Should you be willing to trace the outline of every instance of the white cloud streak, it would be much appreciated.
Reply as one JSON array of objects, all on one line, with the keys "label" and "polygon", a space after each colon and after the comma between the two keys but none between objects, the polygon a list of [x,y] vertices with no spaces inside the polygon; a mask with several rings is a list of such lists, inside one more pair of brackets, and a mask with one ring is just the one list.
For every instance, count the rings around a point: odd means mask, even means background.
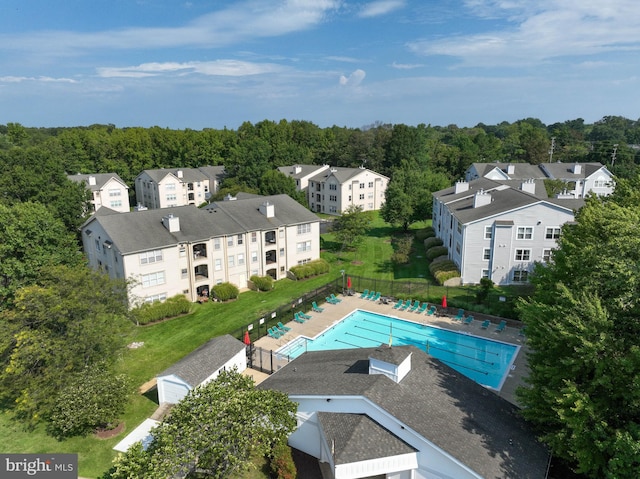
[{"label": "white cloud streak", "polygon": [[366,72],[360,69],[357,69],[351,73],[348,77],[341,75],[339,81],[340,85],[347,87],[356,87],[360,85],[366,76]]},{"label": "white cloud streak", "polygon": [[186,75],[191,74],[199,74],[211,76],[239,77],[281,72],[286,69],[279,65],[270,63],[255,63],[233,60],[218,60],[209,62],[186,62],[182,63],[174,62],[159,63],[155,62],[141,64],[136,66],[118,67],[103,67],[97,69],[98,76],[106,78],[140,78],[172,74]]},{"label": "white cloud streak", "polygon": [[364,6],[359,13],[359,16],[363,18],[377,17],[378,16],[385,15],[393,11],[400,9],[404,7],[406,2],[403,0],[378,0],[370,3]]}]

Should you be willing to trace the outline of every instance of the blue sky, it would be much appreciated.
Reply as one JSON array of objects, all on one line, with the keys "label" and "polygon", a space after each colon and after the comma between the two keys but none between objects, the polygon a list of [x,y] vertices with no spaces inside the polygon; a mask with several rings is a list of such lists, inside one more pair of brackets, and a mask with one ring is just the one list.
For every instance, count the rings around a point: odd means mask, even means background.
[{"label": "blue sky", "polygon": [[536,117],[548,124],[578,118],[591,123],[609,114],[635,119],[640,118],[640,3],[636,0],[384,0],[372,1],[322,0],[190,0],[1,0],[0,5],[0,124],[19,122],[26,126],[71,126],[110,122],[119,127],[134,126],[180,128],[236,128],[244,121],[308,120],[324,128],[332,125],[361,127],[375,122],[467,126]]}]

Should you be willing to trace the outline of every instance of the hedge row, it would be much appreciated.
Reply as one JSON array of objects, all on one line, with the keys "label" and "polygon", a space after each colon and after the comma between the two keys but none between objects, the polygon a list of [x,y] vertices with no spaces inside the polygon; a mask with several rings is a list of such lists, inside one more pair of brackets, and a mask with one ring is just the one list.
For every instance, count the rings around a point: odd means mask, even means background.
[{"label": "hedge row", "polygon": [[273,279],[270,275],[262,276],[254,275],[250,277],[250,280],[259,291],[270,291],[273,287]]},{"label": "hedge row", "polygon": [[429,250],[431,248],[435,246],[441,246],[443,245],[443,241],[439,238],[435,237],[430,237],[424,240],[424,246],[425,250]]},{"label": "hedge row", "polygon": [[214,297],[220,301],[226,301],[237,298],[239,294],[239,290],[237,286],[227,282],[215,285],[212,290]]},{"label": "hedge row", "polygon": [[410,256],[413,240],[411,236],[407,235],[393,239],[394,251],[391,258],[392,262],[399,264],[404,264],[409,262]]},{"label": "hedge row", "polygon": [[137,325],[143,325],[163,320],[164,319],[178,316],[189,312],[191,307],[190,301],[183,295],[179,294],[170,298],[163,302],[146,303],[132,310],[132,316]]},{"label": "hedge row", "polygon": [[460,273],[457,268],[454,262],[448,259],[444,259],[440,261],[434,261],[429,265],[429,269],[432,275],[438,283],[438,284],[443,285],[445,281],[452,278],[459,277]]},{"label": "hedge row", "polygon": [[431,227],[427,227],[417,231],[415,234],[416,239],[419,241],[423,241],[428,238],[436,236],[435,235],[435,230]]},{"label": "hedge row", "polygon": [[297,475],[297,470],[292,455],[291,449],[287,444],[285,440],[277,444],[273,447],[270,462],[272,477],[279,479],[296,479]]},{"label": "hedge row", "polygon": [[428,261],[432,261],[436,258],[440,256],[447,255],[448,253],[448,249],[444,246],[433,246],[426,251],[426,257]]},{"label": "hedge row", "polygon": [[315,276],[329,272],[330,268],[329,264],[326,260],[322,259],[318,259],[302,265],[293,266],[290,271],[295,275],[296,279],[305,279],[310,277]]}]

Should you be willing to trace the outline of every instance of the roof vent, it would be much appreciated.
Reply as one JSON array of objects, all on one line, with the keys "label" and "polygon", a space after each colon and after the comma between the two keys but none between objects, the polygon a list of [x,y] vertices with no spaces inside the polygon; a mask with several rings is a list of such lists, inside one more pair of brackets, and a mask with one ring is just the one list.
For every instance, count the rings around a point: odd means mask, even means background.
[{"label": "roof vent", "polygon": [[529,179],[524,181],[521,183],[521,190],[526,193],[535,194],[535,183],[533,179]]},{"label": "roof vent", "polygon": [[96,184],[96,177],[94,176],[89,176],[88,178],[88,182],[90,186],[95,186]]},{"label": "roof vent", "polygon": [[458,181],[455,183],[454,190],[454,194],[458,194],[469,190],[469,183],[466,181]]},{"label": "roof vent", "polygon": [[303,168],[299,165],[295,165],[293,168],[293,172],[294,174],[298,174],[301,173],[302,169]]},{"label": "roof vent", "polygon": [[483,190],[479,190],[475,195],[474,198],[473,207],[475,208],[483,206],[490,204],[492,200],[491,195]]},{"label": "roof vent", "polygon": [[508,165],[507,166],[507,171],[506,171],[508,175],[513,175],[515,172],[515,166],[514,164],[510,164]]},{"label": "roof vent", "polygon": [[374,351],[369,358],[369,374],[374,375],[379,374],[387,376],[398,384],[411,370],[411,351],[406,348],[393,348],[387,345],[382,345]]},{"label": "roof vent", "polygon": [[162,224],[168,231],[172,233],[180,231],[179,217],[173,215],[173,214],[169,214],[162,218]]},{"label": "roof vent", "polygon": [[572,173],[575,174],[582,174],[582,165],[580,164],[574,164],[572,169]]},{"label": "roof vent", "polygon": [[273,204],[271,204],[267,201],[260,205],[259,211],[265,216],[268,218],[273,218],[275,215],[275,208]]},{"label": "roof vent", "polygon": [[177,177],[179,178],[183,178],[183,170],[178,170],[177,173]]}]

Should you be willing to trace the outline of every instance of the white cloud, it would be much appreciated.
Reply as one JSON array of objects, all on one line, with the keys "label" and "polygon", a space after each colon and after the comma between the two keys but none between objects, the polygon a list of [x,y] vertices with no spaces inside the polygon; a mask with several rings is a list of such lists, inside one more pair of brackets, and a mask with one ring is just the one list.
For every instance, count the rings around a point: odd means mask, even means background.
[{"label": "white cloud", "polygon": [[367,18],[379,16],[387,14],[393,11],[401,8],[405,6],[405,0],[378,0],[365,5],[359,13],[359,17]]},{"label": "white cloud", "polygon": [[348,76],[350,77],[346,77],[343,75],[341,75],[339,81],[341,86],[355,87],[359,86],[366,76],[366,72],[360,69],[357,69]]},{"label": "white cloud", "polygon": [[178,74],[183,75],[196,73],[213,76],[225,76],[238,77],[263,74],[268,73],[280,72],[285,69],[277,64],[267,63],[256,63],[234,60],[218,60],[207,62],[186,62],[182,63],[174,62],[156,63],[158,62],[146,63],[135,66],[119,67],[104,67],[96,69],[100,77],[111,78],[118,77],[141,78],[166,74]]},{"label": "white cloud", "polygon": [[638,19],[640,15],[640,3],[628,0],[611,0],[604,2],[589,0],[544,1],[534,2],[535,8],[525,1],[471,0],[466,3],[475,12],[482,12],[482,16],[508,17],[509,21],[503,29],[472,35],[461,35],[433,41],[423,40],[412,42],[408,45],[411,51],[423,55],[445,55],[459,58],[466,66],[491,66],[502,65],[519,66],[536,64],[560,57],[582,56],[619,51],[631,51],[640,50],[640,31]]},{"label": "white cloud", "polygon": [[424,66],[423,64],[406,64],[398,63],[394,61],[391,66],[396,69],[403,70],[408,70],[418,68],[420,68]]},{"label": "white cloud", "polygon": [[14,83],[31,82],[54,83],[77,83],[77,81],[73,79],[67,78],[56,78],[45,76],[32,77],[20,76],[0,76],[0,82],[5,83]]}]

